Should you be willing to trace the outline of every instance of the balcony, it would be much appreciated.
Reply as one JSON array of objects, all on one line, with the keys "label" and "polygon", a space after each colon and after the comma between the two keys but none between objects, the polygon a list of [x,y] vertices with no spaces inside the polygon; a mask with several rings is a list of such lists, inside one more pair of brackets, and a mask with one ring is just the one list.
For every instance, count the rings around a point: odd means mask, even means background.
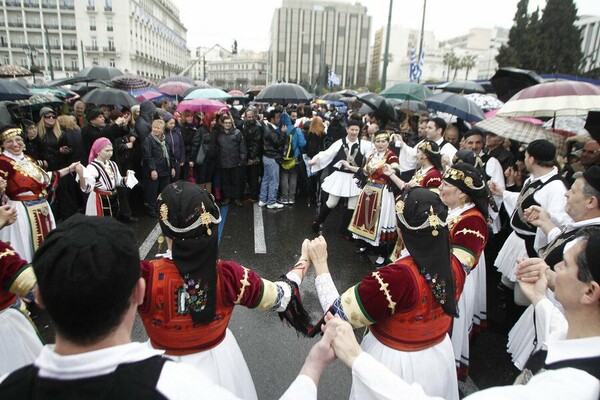
[{"label": "balcony", "polygon": [[55,9],[57,5],[56,3],[52,3],[46,2],[47,3],[42,3],[42,8],[51,9]]},{"label": "balcony", "polygon": [[8,23],[9,28],[10,27],[17,27],[21,28],[23,27],[23,23],[19,21],[20,22],[10,21]]},{"label": "balcony", "polygon": [[65,71],[79,71],[80,69],[76,66],[65,66]]},{"label": "balcony", "polygon": [[60,44],[55,44],[48,46],[51,48],[49,49],[56,50],[60,50],[61,48]]},{"label": "balcony", "polygon": [[96,31],[96,26],[94,25],[95,26],[90,26],[90,31]]},{"label": "balcony", "polygon": [[60,8],[63,10],[74,10],[74,4],[64,4],[62,2]]},{"label": "balcony", "polygon": [[76,29],[75,25],[61,25],[62,30],[76,30]]},{"label": "balcony", "polygon": [[105,12],[113,12],[113,10],[112,6],[105,6],[104,9]]},{"label": "balcony", "polygon": [[[39,7],[39,3],[37,2],[30,2],[26,1],[23,5],[23,7],[28,8],[37,8]],[[8,1],[7,4],[8,6]]]},{"label": "balcony", "polygon": [[106,27],[107,31],[113,32],[112,31],[114,30],[113,26],[108,26]]},{"label": "balcony", "polygon": [[98,52],[99,50],[98,46],[85,46],[85,50],[89,52]]},{"label": "balcony", "polygon": [[7,7],[21,7],[21,2],[17,0],[6,0],[6,3],[5,3]]},{"label": "balcony", "polygon": [[63,45],[63,50],[68,51],[77,51],[78,49],[77,45]]},{"label": "balcony", "polygon": [[91,6],[89,5],[86,7],[87,11],[91,12],[95,12],[96,10],[95,6]]},{"label": "balcony", "polygon": [[59,25],[54,23],[55,24],[45,24],[45,28],[50,29],[59,29]]},{"label": "balcony", "polygon": [[112,46],[107,46],[109,47],[103,47],[103,52],[108,52],[112,53],[116,52],[116,48]]}]

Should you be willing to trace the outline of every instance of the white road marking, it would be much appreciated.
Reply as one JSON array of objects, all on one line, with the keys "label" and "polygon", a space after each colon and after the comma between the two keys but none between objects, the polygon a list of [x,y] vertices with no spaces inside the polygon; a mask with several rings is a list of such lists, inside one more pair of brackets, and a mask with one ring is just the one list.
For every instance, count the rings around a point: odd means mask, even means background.
[{"label": "white road marking", "polygon": [[258,203],[255,203],[253,208],[254,218],[254,232],[255,254],[267,254],[266,246],[262,208],[258,206]]},{"label": "white road marking", "polygon": [[140,247],[139,246],[140,259],[144,260],[148,254],[155,243],[158,237],[161,232],[160,225],[158,222],[155,227],[154,227]]}]

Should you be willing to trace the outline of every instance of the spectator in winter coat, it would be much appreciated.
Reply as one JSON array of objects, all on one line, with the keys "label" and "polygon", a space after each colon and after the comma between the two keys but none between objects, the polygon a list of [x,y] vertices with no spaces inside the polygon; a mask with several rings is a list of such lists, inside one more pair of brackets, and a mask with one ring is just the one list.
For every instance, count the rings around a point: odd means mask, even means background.
[{"label": "spectator in winter coat", "polygon": [[152,134],[145,139],[143,146],[143,175],[145,204],[149,215],[153,217],[158,217],[157,202],[157,197],[169,182],[169,179],[175,175],[175,170],[166,145],[164,136],[165,124],[163,120],[155,120],[152,124]]},{"label": "spectator in winter coat", "polygon": [[173,161],[172,167],[175,169],[175,174],[170,181],[174,182],[179,180],[181,175],[181,169],[186,161],[186,157],[184,141],[180,130],[172,113],[166,112],[163,118],[165,122],[165,140],[170,156]]},{"label": "spectator in winter coat", "polygon": [[226,115],[221,118],[222,129],[217,130],[216,139],[218,158],[218,163],[221,173],[223,196],[223,206],[233,201],[238,206],[242,206],[241,197],[241,180],[240,178],[241,166],[246,163],[247,155],[246,145],[241,132],[233,126],[233,119]]},{"label": "spectator in winter coat", "polygon": [[263,151],[263,141],[264,129],[261,123],[257,119],[257,113],[255,109],[248,109],[245,114],[245,121],[242,127],[242,132],[244,137],[248,155],[246,171],[246,176],[249,189],[249,201],[253,203],[257,202],[260,189],[259,181],[261,169],[261,162]]},{"label": "spectator in winter coat", "polygon": [[186,159],[182,168],[181,179],[186,180],[188,177],[190,171],[194,171],[195,162],[200,145],[202,136],[201,132],[198,129],[198,127],[194,113],[189,110],[184,110],[182,115],[181,132],[185,149]]}]

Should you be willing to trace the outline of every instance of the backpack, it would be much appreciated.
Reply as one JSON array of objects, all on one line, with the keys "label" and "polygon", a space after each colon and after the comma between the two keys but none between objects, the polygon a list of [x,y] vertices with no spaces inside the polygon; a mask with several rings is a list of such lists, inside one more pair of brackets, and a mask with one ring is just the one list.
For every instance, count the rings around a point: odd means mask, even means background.
[{"label": "backpack", "polygon": [[284,169],[288,170],[294,168],[296,165],[297,161],[294,155],[293,142],[293,137],[295,128],[288,136],[288,140],[284,142],[283,155],[283,159],[281,165]]}]

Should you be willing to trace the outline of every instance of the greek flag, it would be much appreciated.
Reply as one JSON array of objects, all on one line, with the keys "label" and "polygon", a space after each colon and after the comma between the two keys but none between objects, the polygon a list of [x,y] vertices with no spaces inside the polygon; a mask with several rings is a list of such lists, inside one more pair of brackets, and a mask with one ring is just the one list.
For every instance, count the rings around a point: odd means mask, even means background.
[{"label": "greek flag", "polygon": [[415,77],[415,72],[416,68],[415,61],[415,51],[414,46],[411,51],[410,63],[409,72],[409,78],[411,82],[413,82],[417,80]]},{"label": "greek flag", "polygon": [[331,70],[329,75],[328,78],[328,85],[331,86],[339,86],[340,84],[340,80],[333,70]]},{"label": "greek flag", "polygon": [[416,66],[415,75],[415,81],[418,82],[420,81],[422,74],[424,64],[425,50],[423,49],[419,58],[419,62],[417,68]]}]

